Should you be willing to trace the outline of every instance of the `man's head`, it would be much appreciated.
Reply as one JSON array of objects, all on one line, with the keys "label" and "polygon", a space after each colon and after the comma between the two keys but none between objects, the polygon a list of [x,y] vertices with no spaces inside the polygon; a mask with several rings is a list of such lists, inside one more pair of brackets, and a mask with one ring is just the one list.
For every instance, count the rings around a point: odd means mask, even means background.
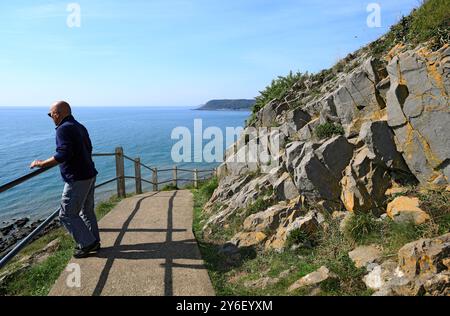
[{"label": "man's head", "polygon": [[57,102],[56,102],[52,105],[48,114],[53,120],[56,126],[57,126],[67,117],[71,115],[71,108],[69,104],[67,102],[63,101],[59,101]]}]

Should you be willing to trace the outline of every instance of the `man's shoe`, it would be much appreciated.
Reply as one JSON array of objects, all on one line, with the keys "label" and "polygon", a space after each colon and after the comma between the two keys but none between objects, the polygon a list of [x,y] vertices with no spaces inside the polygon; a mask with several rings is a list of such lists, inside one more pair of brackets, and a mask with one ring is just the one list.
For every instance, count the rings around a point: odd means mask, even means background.
[{"label": "man's shoe", "polygon": [[[95,244],[97,244],[97,247],[91,251],[97,251],[101,249],[101,246],[100,241],[96,241]],[[79,247],[81,246],[77,244],[75,247],[76,250],[80,250],[83,248]]]},{"label": "man's shoe", "polygon": [[80,249],[76,249],[74,253],[74,258],[80,259],[78,258],[84,258],[88,257],[90,252],[98,251],[99,250],[101,246],[99,242],[96,242],[90,246]]}]

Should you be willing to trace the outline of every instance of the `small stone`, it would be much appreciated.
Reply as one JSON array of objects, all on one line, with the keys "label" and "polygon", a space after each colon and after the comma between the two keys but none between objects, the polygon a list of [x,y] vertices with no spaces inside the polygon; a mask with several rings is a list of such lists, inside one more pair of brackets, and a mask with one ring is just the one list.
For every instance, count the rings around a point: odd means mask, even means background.
[{"label": "small stone", "polygon": [[292,292],[298,289],[305,287],[319,284],[324,281],[332,277],[332,275],[327,267],[323,266],[322,267],[315,271],[303,277],[297,281],[289,287],[288,292]]},{"label": "small stone", "polygon": [[367,267],[370,264],[380,259],[382,254],[380,250],[374,246],[361,246],[357,248],[349,253],[349,256],[354,263],[357,268]]},{"label": "small stone", "polygon": [[400,187],[394,187],[396,188],[391,188],[386,191],[385,194],[387,196],[391,196],[399,194],[406,194],[408,192],[408,188]]},{"label": "small stone", "polygon": [[295,269],[295,267],[291,266],[293,267],[291,267],[287,270],[284,271],[279,274],[279,278],[282,279],[288,277]]},{"label": "small stone", "polygon": [[402,196],[395,199],[395,200],[388,204],[387,211],[387,215],[392,219],[397,222],[412,222],[417,225],[420,225],[431,219],[430,216],[425,212],[419,208],[419,199],[403,196]]},{"label": "small stone", "polygon": [[279,282],[279,279],[277,278],[263,277],[263,278],[253,281],[248,281],[244,283],[244,286],[248,288],[256,288],[265,289],[269,286],[273,285]]},{"label": "small stone", "polygon": [[232,242],[233,243],[239,248],[256,246],[256,245],[260,244],[265,241],[267,237],[264,233],[260,232],[240,232],[233,237]]}]

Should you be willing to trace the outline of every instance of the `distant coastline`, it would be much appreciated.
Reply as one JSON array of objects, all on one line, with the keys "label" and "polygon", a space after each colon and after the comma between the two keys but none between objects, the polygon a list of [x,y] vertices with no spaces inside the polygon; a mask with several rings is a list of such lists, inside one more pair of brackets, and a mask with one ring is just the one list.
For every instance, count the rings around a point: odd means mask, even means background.
[{"label": "distant coastline", "polygon": [[234,100],[213,100],[209,101],[205,104],[193,110],[206,111],[250,111],[255,104],[256,100],[252,99],[238,99]]}]

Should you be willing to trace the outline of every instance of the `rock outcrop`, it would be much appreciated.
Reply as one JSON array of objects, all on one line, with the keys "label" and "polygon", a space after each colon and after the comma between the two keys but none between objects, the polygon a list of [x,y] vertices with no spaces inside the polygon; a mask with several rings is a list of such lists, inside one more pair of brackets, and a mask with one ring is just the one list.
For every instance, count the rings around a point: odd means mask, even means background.
[{"label": "rock outcrop", "polygon": [[[348,58],[345,71],[327,72],[316,80],[299,83],[289,90],[284,98],[271,100],[261,109],[236,143],[227,151],[226,160],[219,168],[219,186],[204,211],[210,215],[204,227],[207,234],[214,225],[228,225],[232,218],[243,214],[242,210],[261,199],[267,203],[242,220],[242,225],[231,241],[237,247],[253,247],[267,251],[284,251],[293,232],[300,236],[313,235],[327,228],[324,218],[335,212],[342,220],[342,228],[354,215],[370,213],[379,218],[385,218],[401,223],[410,222],[421,225],[431,220],[431,215],[421,209],[417,198],[405,196],[405,188],[418,185],[444,191],[450,187],[450,114],[449,100],[450,80],[450,47],[448,43],[438,50],[432,52],[423,45],[413,48],[398,44],[384,59],[371,56],[367,51],[361,50]],[[382,250],[374,247],[357,248],[349,254],[357,267],[369,270],[363,281],[378,294],[414,295],[424,293],[432,295],[444,293],[443,284],[448,284],[448,271],[443,269],[441,263],[428,263],[434,273],[417,272],[422,260],[406,254],[409,248],[405,246],[399,255],[406,262],[397,266],[394,261],[382,261]],[[267,134],[279,147],[259,148],[266,140]],[[270,154],[270,167],[260,154]],[[415,270],[405,264],[409,260],[416,265]],[[421,250],[427,253],[435,246],[427,246]],[[420,275],[404,277],[413,270]],[[293,288],[299,288],[307,281],[302,280]],[[270,130],[255,132],[254,128],[264,128]],[[322,134],[316,131],[320,127],[327,132]]]},{"label": "rock outcrop", "polygon": [[[436,238],[419,240],[408,244],[401,248],[398,254],[398,263],[394,270],[391,264],[378,267],[376,272],[372,272],[367,278],[372,286],[379,290],[373,295],[393,295],[412,296],[419,295],[448,296],[450,293],[449,270],[450,254],[450,233]],[[375,274],[379,275],[380,282],[372,281],[377,279]],[[379,287],[373,285],[380,285]]]},{"label": "rock outcrop", "polygon": [[450,47],[446,46],[437,52],[431,52],[425,48],[418,49],[404,52],[394,57],[387,67],[388,72],[391,83],[391,87],[387,95],[387,105],[388,123],[395,133],[397,142],[397,148],[402,154],[412,173],[418,178],[421,183],[440,184],[448,184],[450,177],[450,138],[443,135],[450,135],[450,105],[449,100],[450,82],[449,78],[450,68]]}]

